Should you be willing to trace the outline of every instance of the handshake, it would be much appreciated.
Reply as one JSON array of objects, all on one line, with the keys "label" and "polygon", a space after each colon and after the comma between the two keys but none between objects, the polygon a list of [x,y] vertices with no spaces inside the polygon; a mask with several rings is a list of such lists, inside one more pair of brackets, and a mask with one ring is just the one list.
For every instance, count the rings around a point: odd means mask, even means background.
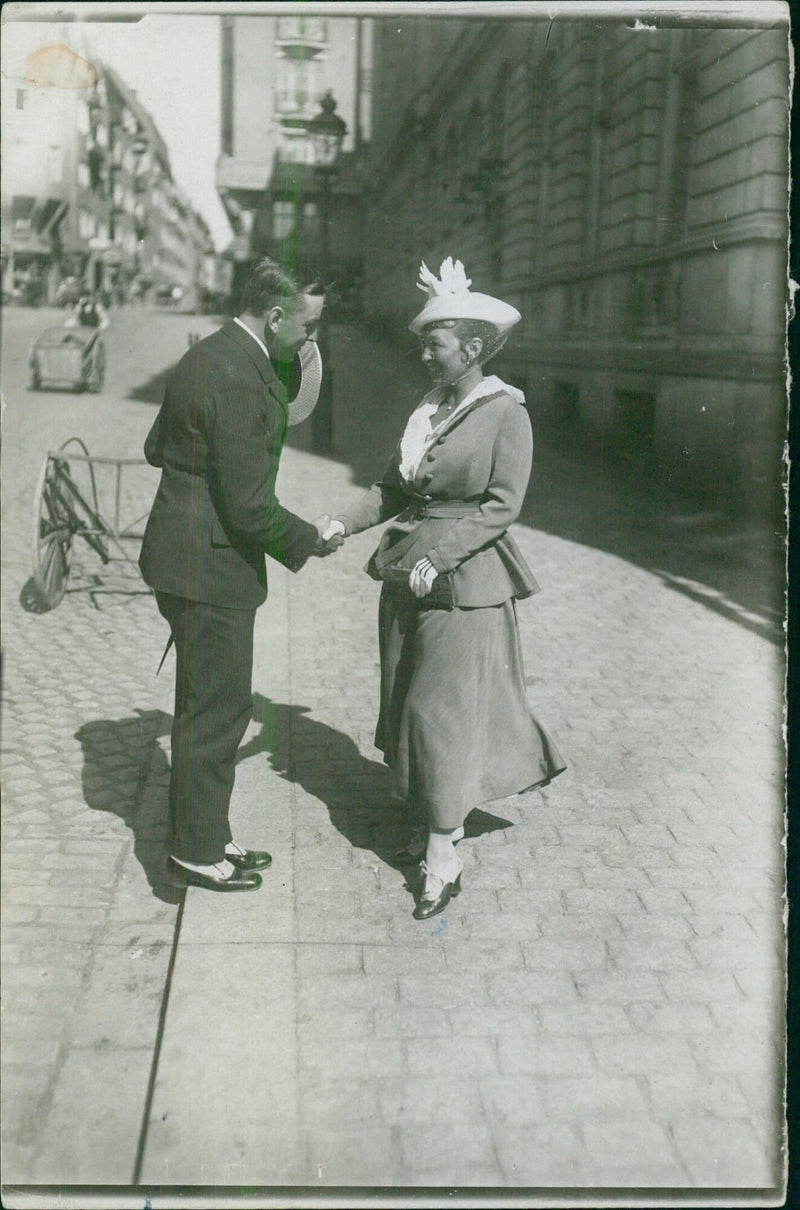
[{"label": "handshake", "polygon": [[311,523],[317,528],[318,538],[312,553],[318,557],[325,557],[335,552],[344,544],[345,536],[345,526],[340,520],[332,520],[328,514],[324,514]]},{"label": "handshake", "polygon": [[[325,557],[335,552],[344,544],[346,533],[344,523],[332,518],[328,514],[324,514],[312,523],[317,530],[318,538],[312,553],[318,557]],[[436,569],[427,556],[418,561],[409,572],[409,588],[415,597],[423,598],[429,595],[438,574]]]}]

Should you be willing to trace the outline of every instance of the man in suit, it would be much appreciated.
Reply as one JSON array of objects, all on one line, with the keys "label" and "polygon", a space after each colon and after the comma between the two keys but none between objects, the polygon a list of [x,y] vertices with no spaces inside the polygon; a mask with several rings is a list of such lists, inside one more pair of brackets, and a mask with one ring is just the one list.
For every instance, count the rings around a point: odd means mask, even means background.
[{"label": "man in suit", "polygon": [[144,444],[147,461],[163,470],[144,536],[139,564],[145,581],[154,589],[159,610],[169,624],[176,651],[176,683],[169,799],[169,870],[176,882],[222,891],[251,891],[262,884],[258,871],[272,863],[268,853],[244,849],[233,841],[228,819],[237,750],[251,717],[254,611],[267,597],[266,553],[296,573],[310,556],[331,553],[320,537],[330,518],[309,523],[282,507],[275,496],[275,482],[287,426],[287,367],[305,342],[314,338],[326,297],[319,281],[301,286],[273,261],[263,260],[255,266],[246,285],[240,315],[188,350],[169,377],[161,410]]}]

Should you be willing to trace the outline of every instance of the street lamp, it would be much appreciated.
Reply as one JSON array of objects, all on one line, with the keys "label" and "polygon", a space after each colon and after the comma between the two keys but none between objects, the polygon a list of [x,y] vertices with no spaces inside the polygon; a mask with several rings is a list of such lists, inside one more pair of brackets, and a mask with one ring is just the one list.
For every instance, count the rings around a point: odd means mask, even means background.
[{"label": "street lamp", "polygon": [[[345,121],[336,113],[336,102],[330,89],[321,98],[320,112],[308,122],[307,129],[312,146],[315,174],[319,189],[321,205],[320,209],[322,270],[327,279],[330,274],[330,232],[332,187],[338,172],[337,165],[347,128]],[[313,442],[316,452],[329,453],[332,445],[332,404],[333,386],[326,326],[322,324],[318,339],[324,369],[320,397],[313,421]]]}]

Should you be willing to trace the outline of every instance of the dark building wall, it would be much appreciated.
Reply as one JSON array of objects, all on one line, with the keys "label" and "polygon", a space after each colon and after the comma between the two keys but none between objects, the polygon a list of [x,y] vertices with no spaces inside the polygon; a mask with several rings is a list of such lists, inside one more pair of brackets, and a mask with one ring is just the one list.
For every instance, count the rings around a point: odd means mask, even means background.
[{"label": "dark building wall", "polygon": [[414,285],[421,256],[435,269],[446,254],[462,259],[476,288],[498,293],[519,307],[524,317],[497,366],[527,390],[541,434],[584,443],[621,469],[646,470],[648,481],[682,498],[730,512],[781,508],[780,469],[785,409],[782,349],[786,285],[787,31],[705,28],[633,30],[621,22],[474,21],[418,18],[394,33],[398,22],[378,22],[372,181],[367,238],[368,306],[402,331],[422,300]]}]

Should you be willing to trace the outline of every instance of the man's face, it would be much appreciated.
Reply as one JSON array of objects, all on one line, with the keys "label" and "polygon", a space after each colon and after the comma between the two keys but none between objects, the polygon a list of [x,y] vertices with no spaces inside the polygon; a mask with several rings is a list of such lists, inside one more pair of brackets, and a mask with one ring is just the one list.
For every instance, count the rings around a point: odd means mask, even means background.
[{"label": "man's face", "polygon": [[308,340],[315,340],[318,326],[325,300],[324,296],[302,294],[296,309],[291,311],[283,308],[275,309],[271,314],[275,321],[267,324],[265,334],[270,352],[278,361],[290,361]]}]

